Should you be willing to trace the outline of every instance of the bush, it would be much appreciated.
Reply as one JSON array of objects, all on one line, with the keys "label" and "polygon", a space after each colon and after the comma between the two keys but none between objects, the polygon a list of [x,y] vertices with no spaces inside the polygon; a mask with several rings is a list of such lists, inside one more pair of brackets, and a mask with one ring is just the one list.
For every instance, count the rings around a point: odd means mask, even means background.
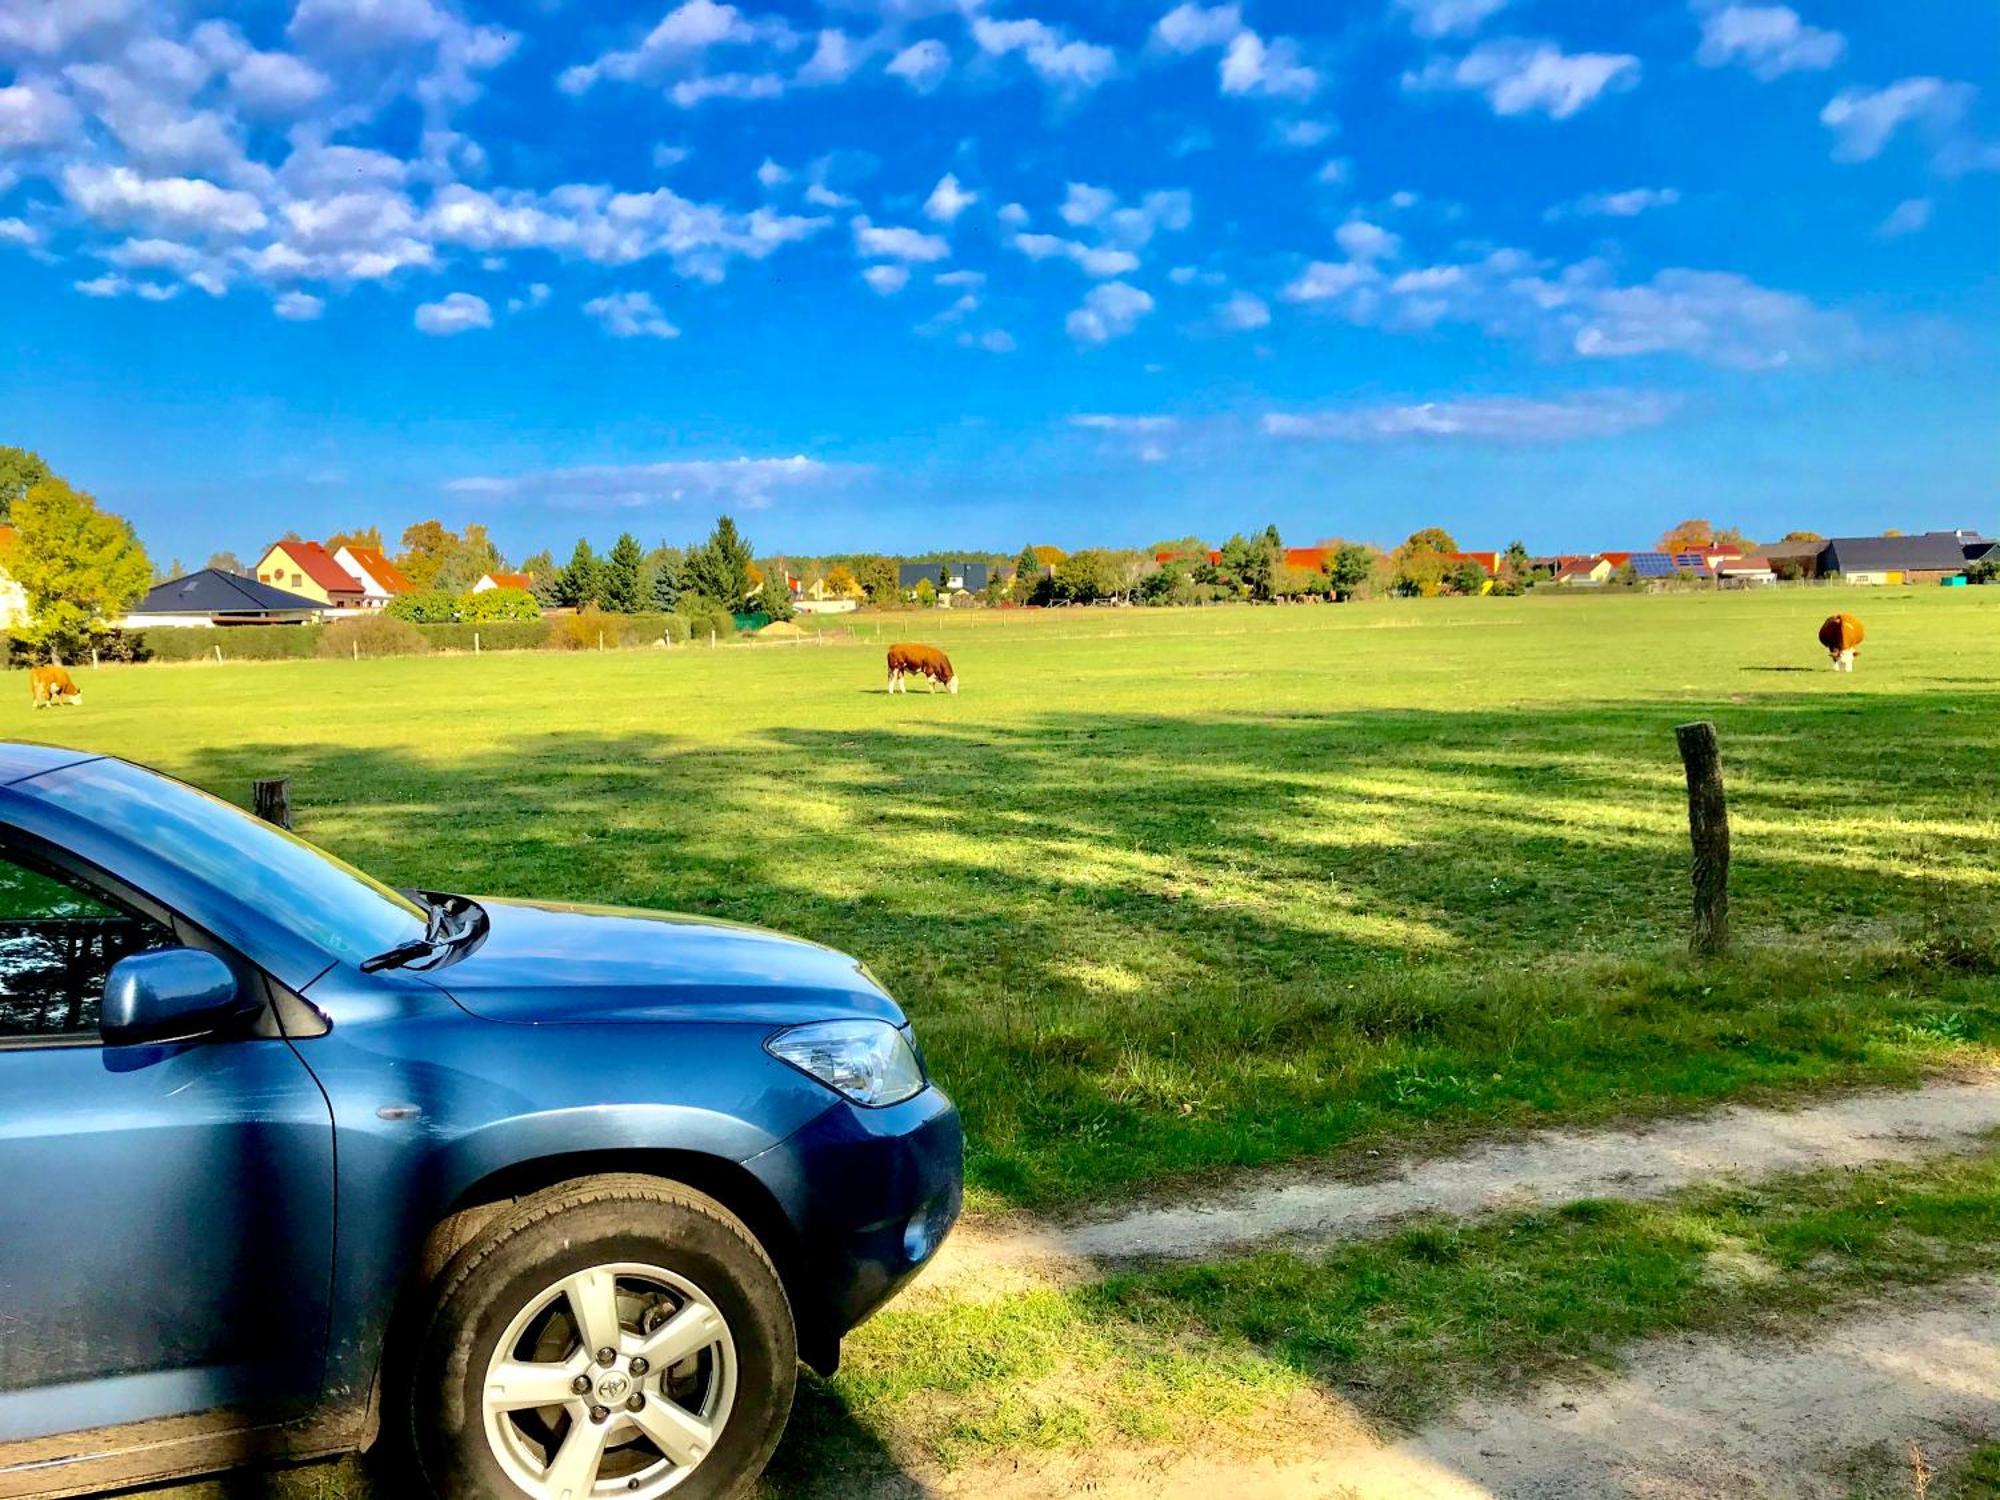
[{"label": "bush", "polygon": [[399,595],[391,599],[382,612],[389,617],[414,624],[447,624],[455,621],[458,614],[458,597],[448,591],[433,589]]},{"label": "bush", "polygon": [[587,605],[573,614],[556,618],[552,621],[547,643],[552,650],[594,650],[617,644],[619,640],[619,622],[594,605]]},{"label": "bush", "polygon": [[324,657],[383,657],[428,654],[433,646],[422,630],[408,621],[382,611],[338,620],[324,628],[318,643],[318,654]]},{"label": "bush", "polygon": [[201,627],[154,627],[141,633],[142,648],[148,658],[157,661],[187,661],[213,657],[219,645],[226,660],[293,660],[313,657],[326,627],[315,624]]},{"label": "bush", "polygon": [[467,593],[457,600],[456,618],[460,623],[473,624],[535,620],[540,618],[541,609],[533,594],[525,590],[498,588],[479,592]]}]

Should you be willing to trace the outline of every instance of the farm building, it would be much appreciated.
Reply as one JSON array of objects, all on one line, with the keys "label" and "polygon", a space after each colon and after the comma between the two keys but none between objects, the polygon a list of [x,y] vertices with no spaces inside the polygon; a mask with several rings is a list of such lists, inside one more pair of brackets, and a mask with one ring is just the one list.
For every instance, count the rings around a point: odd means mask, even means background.
[{"label": "farm building", "polygon": [[1818,571],[1821,576],[1836,575],[1850,584],[1933,583],[1961,574],[1966,566],[1965,541],[1977,533],[1948,531],[1902,536],[1829,538],[1820,553]]},{"label": "farm building", "polygon": [[352,609],[365,607],[367,590],[361,580],[341,566],[321,543],[299,540],[286,540],[271,544],[256,565],[256,580],[275,589],[302,596],[323,608]]},{"label": "farm building", "polygon": [[305,624],[323,618],[329,610],[321,601],[284,591],[267,584],[218,569],[209,568],[156,585],[129,611],[120,624],[124,630],[171,627],[222,627],[240,625]]},{"label": "farm building", "polygon": [[1606,556],[1569,558],[1558,566],[1552,580],[1555,585],[1571,587],[1599,587],[1609,580],[1616,568]]}]

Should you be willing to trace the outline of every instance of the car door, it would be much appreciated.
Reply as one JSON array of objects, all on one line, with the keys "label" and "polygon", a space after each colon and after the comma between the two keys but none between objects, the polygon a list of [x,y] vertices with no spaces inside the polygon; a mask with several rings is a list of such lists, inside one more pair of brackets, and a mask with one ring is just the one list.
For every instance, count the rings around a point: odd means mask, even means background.
[{"label": "car door", "polygon": [[[332,1124],[327,1101],[291,1043],[270,1024],[227,1039],[125,1047],[103,1046],[96,1030],[106,976],[121,956],[158,947],[216,945],[173,913],[106,877],[9,841],[0,829],[0,1442],[233,1407],[260,1422],[292,1416],[318,1392],[325,1356],[333,1226]],[[239,957],[224,953],[246,985],[267,983]]]}]

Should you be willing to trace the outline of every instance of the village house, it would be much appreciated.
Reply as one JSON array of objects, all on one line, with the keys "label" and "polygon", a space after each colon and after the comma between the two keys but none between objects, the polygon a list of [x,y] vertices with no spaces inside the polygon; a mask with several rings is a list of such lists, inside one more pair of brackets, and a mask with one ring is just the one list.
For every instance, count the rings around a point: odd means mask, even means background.
[{"label": "village house", "polygon": [[220,627],[244,625],[303,624],[323,618],[326,609],[321,601],[285,591],[249,578],[211,567],[155,585],[124,617],[120,627],[129,630],[169,627]]},{"label": "village house", "polygon": [[327,610],[359,609],[366,605],[366,588],[359,578],[342,567],[328,550],[316,541],[286,540],[271,544],[255,567],[256,580],[279,590],[305,597]]},{"label": "village house", "polygon": [[496,572],[483,575],[472,587],[471,593],[481,593],[502,589],[532,592],[533,574],[521,572]]},{"label": "village house", "polygon": [[383,608],[392,598],[412,591],[412,585],[380,549],[345,545],[333,553],[334,561],[341,569],[360,582],[364,590],[363,605],[369,608]]}]

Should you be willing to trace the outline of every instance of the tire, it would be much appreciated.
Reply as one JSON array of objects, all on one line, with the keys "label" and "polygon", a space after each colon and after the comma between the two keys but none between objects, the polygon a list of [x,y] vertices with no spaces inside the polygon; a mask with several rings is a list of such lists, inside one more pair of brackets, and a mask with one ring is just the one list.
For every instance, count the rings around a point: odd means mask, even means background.
[{"label": "tire", "polygon": [[[788,1419],[797,1379],[796,1329],[788,1297],[769,1257],[743,1222],[712,1198],[658,1178],[609,1175],[570,1182],[523,1199],[486,1226],[446,1267],[413,1359],[409,1408],[412,1445],[431,1490],[441,1500],[586,1500],[596,1480],[637,1500],[730,1500],[746,1492],[769,1460]],[[663,1370],[643,1358],[648,1348],[672,1362]],[[705,1338],[713,1341],[678,1359],[678,1351]],[[609,1366],[587,1344],[615,1354]]]}]

